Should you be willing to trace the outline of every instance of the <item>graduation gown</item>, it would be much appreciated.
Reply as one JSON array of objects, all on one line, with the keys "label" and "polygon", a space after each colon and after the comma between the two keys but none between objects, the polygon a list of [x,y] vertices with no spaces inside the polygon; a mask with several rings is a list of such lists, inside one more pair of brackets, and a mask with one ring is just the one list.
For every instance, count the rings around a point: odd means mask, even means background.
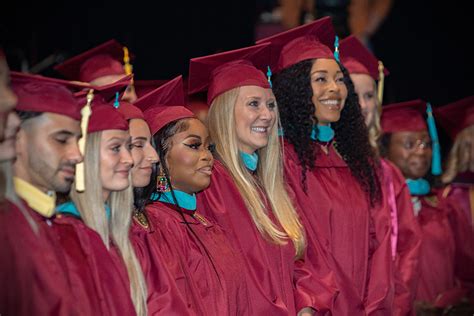
[{"label": "graduation gown", "polygon": [[23,206],[37,225],[38,231],[35,233],[26,219],[16,205],[5,200],[0,206],[0,315],[85,315],[81,305],[77,303],[76,299],[72,293],[72,285],[69,278],[69,272],[66,268],[65,258],[53,228],[54,224],[52,220],[43,217],[23,203]]},{"label": "graduation gown", "polygon": [[[335,303],[334,315],[387,315],[392,313],[393,295],[393,266],[391,252],[391,228],[390,211],[384,197],[378,205],[370,206],[368,197],[352,174],[348,166],[335,150],[332,142],[328,146],[328,154],[325,154],[316,142],[311,143],[316,147],[317,158],[314,170],[306,171],[306,181],[307,191],[305,192],[302,185],[301,166],[292,145],[284,141],[284,158],[285,176],[288,186],[292,188],[308,233],[317,237],[334,260],[333,265],[340,293]],[[308,238],[308,260],[313,263],[319,261],[312,238]]]},{"label": "graduation gown", "polygon": [[[148,251],[148,255],[139,254],[143,266],[153,266],[165,264],[189,310],[188,314],[207,315],[245,315],[248,304],[248,299],[245,284],[241,278],[241,262],[230,245],[222,229],[200,214],[202,207],[198,204],[197,211],[188,211],[183,208],[186,224],[174,205],[158,201],[146,206],[146,215],[155,232],[150,234],[137,233],[136,226],[132,232],[133,236],[142,240],[135,240],[134,244],[141,243],[142,245],[137,253]],[[153,261],[150,263],[142,262],[145,257]],[[173,301],[172,297],[162,299],[168,302]],[[145,271],[145,275],[149,275],[150,271]],[[171,291],[164,295],[173,295]]]},{"label": "graduation gown", "polygon": [[461,207],[469,223],[471,223],[471,227],[474,229],[474,172],[466,172],[460,174],[455,178],[451,184],[447,186],[443,193],[444,198],[454,201]]},{"label": "graduation gown", "polygon": [[410,193],[406,184],[405,179],[396,166],[388,160],[382,159],[383,180],[382,184],[388,200],[389,207],[391,212],[392,220],[391,242],[392,246],[392,257],[395,261],[394,277],[395,285],[395,291],[393,315],[413,315],[415,311],[413,307],[415,298],[419,273],[418,261],[421,243],[421,234],[417,219],[414,214]]},{"label": "graduation gown", "polygon": [[222,226],[234,245],[241,253],[244,263],[241,267],[240,274],[246,281],[250,297],[249,310],[245,315],[268,315],[279,316],[296,315],[303,307],[311,307],[319,311],[323,314],[329,310],[334,296],[329,285],[329,291],[317,292],[313,277],[303,260],[295,260],[295,250],[291,241],[284,245],[277,245],[268,240],[258,231],[232,178],[221,162],[215,161],[214,167],[209,188],[200,193],[199,198],[204,207],[205,214]]},{"label": "graduation gown", "polygon": [[99,235],[83,223],[81,219],[68,214],[58,214],[56,218],[54,227],[59,238],[60,243],[66,255],[66,266],[70,274],[73,285],[73,292],[78,301],[86,311],[84,314],[91,315],[136,315],[130,292],[130,284],[126,267],[116,247],[111,241],[108,251]]},{"label": "graduation gown", "polygon": [[178,287],[174,277],[168,267],[169,262],[165,259],[164,254],[157,245],[163,238],[161,229],[155,229],[155,224],[147,218],[146,211],[134,215],[132,224],[130,237],[136,254],[142,268],[147,286],[147,310],[149,316],[158,315],[174,315],[178,316],[185,315],[197,315],[197,310],[203,311],[199,298],[191,293],[187,297],[185,292],[181,293]]},{"label": "graduation gown", "polygon": [[443,308],[457,303],[465,296],[472,296],[474,286],[474,241],[472,230],[462,209],[455,201],[443,198],[443,190],[439,190],[420,198],[414,197],[414,209],[421,228],[422,240],[420,255],[420,278],[416,300],[422,302],[426,302],[433,306]]}]

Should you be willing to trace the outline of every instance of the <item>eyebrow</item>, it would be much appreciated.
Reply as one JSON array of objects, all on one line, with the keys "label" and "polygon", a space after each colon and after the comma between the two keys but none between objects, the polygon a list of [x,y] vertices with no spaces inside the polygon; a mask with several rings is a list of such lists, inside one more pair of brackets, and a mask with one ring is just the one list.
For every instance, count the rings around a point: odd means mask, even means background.
[{"label": "eyebrow", "polygon": [[[313,71],[310,75],[312,75],[316,73],[326,73],[327,75],[328,71],[326,70],[317,70]],[[342,72],[343,71],[339,70],[335,72],[337,73],[335,74],[342,73]]]},{"label": "eyebrow", "polygon": [[142,136],[137,136],[139,137],[131,137],[131,141],[140,140],[148,141],[147,140],[147,138]]},{"label": "eyebrow", "polygon": [[51,134],[53,135],[57,135],[55,136],[59,135],[72,136],[76,137],[74,136],[82,137],[82,133],[79,133],[77,134],[73,132],[66,130],[58,130],[60,131],[56,131]]},{"label": "eyebrow", "polygon": [[197,139],[201,140],[201,137],[198,135],[192,134],[190,135],[189,135],[184,139],[193,138],[199,138]]},{"label": "eyebrow", "polygon": [[114,137],[111,138],[106,141],[109,142],[109,143],[115,141],[126,142],[127,140],[126,138]]}]

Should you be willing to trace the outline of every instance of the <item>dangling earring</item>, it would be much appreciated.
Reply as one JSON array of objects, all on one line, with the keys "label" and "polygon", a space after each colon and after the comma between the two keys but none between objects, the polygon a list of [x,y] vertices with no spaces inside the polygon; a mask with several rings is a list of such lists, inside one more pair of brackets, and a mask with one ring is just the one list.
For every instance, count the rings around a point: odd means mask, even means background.
[{"label": "dangling earring", "polygon": [[170,192],[170,187],[167,179],[164,173],[161,170],[160,174],[157,175],[157,192],[162,192],[160,193],[166,192]]}]

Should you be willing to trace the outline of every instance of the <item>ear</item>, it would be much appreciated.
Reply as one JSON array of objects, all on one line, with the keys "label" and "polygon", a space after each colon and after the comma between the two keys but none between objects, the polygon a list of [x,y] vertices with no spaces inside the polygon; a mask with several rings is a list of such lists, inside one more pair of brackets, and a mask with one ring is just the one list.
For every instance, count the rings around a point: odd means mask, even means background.
[{"label": "ear", "polygon": [[27,139],[27,134],[24,129],[21,129],[21,127],[16,135],[16,143],[15,141],[16,153],[17,157],[19,158],[25,155],[26,151]]}]

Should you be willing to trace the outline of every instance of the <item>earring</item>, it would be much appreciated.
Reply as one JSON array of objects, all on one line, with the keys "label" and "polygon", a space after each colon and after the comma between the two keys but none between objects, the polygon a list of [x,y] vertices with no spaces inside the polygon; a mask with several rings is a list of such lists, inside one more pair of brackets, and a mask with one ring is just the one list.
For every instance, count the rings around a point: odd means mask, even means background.
[{"label": "earring", "polygon": [[159,174],[157,177],[157,191],[160,192],[170,192],[170,187],[167,179],[165,175],[163,174]]}]

